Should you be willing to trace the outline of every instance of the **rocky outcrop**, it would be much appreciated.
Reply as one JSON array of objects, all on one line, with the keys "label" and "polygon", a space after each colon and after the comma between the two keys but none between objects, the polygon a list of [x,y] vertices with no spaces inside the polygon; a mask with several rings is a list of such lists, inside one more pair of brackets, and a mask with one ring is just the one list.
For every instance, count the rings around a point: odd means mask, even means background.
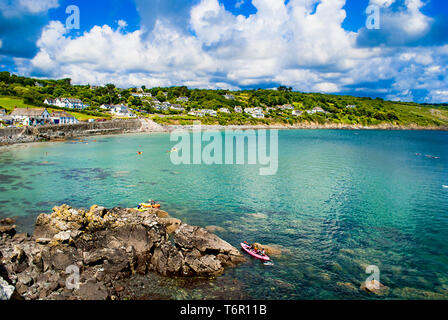
[{"label": "rocky outcrop", "polygon": [[[226,267],[232,267],[244,259],[238,250],[228,243],[203,228],[183,224],[180,220],[169,217],[167,212],[156,209],[149,209],[143,212],[133,209],[116,208],[108,209],[98,206],[93,206],[88,210],[76,209],[66,205],[54,208],[52,214],[42,214],[37,218],[33,236],[22,234],[15,234],[15,227],[12,221],[8,221],[9,232],[5,227],[0,243],[1,262],[0,275],[11,286],[25,299],[104,299],[113,297],[117,294],[113,284],[117,280],[123,281],[137,275],[153,271],[163,275],[181,277],[192,276],[213,277],[222,274]],[[4,286],[5,290],[12,287]]]}]

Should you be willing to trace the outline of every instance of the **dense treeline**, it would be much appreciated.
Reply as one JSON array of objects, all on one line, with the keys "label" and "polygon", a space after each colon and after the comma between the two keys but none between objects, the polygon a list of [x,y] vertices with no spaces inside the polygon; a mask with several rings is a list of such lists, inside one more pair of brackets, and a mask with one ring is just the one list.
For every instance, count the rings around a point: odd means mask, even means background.
[{"label": "dense treeline", "polygon": [[[332,95],[316,93],[308,93],[294,92],[291,87],[282,86],[274,90],[245,90],[232,92],[225,90],[191,89],[184,86],[165,88],[160,87],[150,88],[145,87],[121,89],[110,83],[104,86],[72,85],[71,79],[51,80],[43,80],[17,76],[6,72],[0,72],[0,95],[22,97],[27,104],[41,106],[46,98],[69,97],[78,98],[90,106],[85,112],[94,115],[100,115],[102,111],[99,107],[103,104],[117,104],[124,103],[131,107],[151,113],[158,113],[154,107],[158,103],[169,102],[173,104],[180,104],[188,111],[192,109],[212,109],[227,108],[233,112],[229,114],[220,114],[215,118],[204,118],[204,121],[214,121],[222,124],[265,123],[291,123],[308,121],[323,123],[328,122],[350,124],[375,125],[381,123],[431,125],[446,125],[448,105],[444,104],[433,105],[385,101],[381,99],[363,98],[344,95]],[[291,110],[271,110],[267,112],[265,119],[253,119],[250,115],[233,113],[234,106],[249,107],[260,107],[264,109],[287,104],[293,105],[294,109],[303,111],[310,110],[316,107],[321,107],[326,113],[309,114],[305,112],[300,117],[292,116]],[[152,97],[132,97],[135,92],[151,94]],[[174,111],[165,111],[164,114],[178,114]],[[183,116],[183,120],[191,120],[190,117]],[[185,97],[189,100],[184,99],[178,100],[179,97]]]}]

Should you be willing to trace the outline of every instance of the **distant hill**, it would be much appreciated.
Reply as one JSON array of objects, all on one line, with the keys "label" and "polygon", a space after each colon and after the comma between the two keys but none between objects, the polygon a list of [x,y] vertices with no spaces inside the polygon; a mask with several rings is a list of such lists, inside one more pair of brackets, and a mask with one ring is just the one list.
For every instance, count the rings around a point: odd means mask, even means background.
[{"label": "distant hill", "polygon": [[[45,80],[16,76],[6,72],[0,72],[0,108],[12,109],[11,101],[18,97],[25,106],[43,106],[43,101],[47,98],[67,97],[78,98],[91,107],[81,113],[99,116],[109,116],[99,107],[104,104],[126,104],[136,110],[143,111],[140,115],[163,114],[165,117],[156,117],[157,121],[167,123],[191,123],[196,117],[186,114],[191,110],[207,109],[216,110],[227,108],[231,113],[218,113],[216,117],[205,115],[200,121],[206,124],[297,124],[301,123],[338,124],[374,126],[385,124],[408,126],[414,125],[426,127],[448,127],[448,104],[424,104],[387,101],[377,98],[325,94],[296,92],[287,87],[280,87],[275,90],[244,90],[238,91],[199,89],[190,89],[184,86],[147,88],[118,88],[111,83],[104,86],[72,85],[70,79],[54,80]],[[262,108],[265,118],[255,118],[249,114],[233,112],[236,105],[245,108]],[[184,112],[156,109],[161,103],[178,104],[185,108]],[[310,110],[319,107],[324,111],[313,113]],[[296,110],[297,115],[292,115],[292,109]],[[282,109],[278,106],[289,106]],[[17,107],[22,105],[17,102]]]}]

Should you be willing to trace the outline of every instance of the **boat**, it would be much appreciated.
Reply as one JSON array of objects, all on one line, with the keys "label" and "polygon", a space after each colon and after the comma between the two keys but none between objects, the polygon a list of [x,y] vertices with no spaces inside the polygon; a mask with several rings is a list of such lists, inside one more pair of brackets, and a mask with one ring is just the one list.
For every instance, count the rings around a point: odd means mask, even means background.
[{"label": "boat", "polygon": [[142,208],[159,208],[162,206],[159,204],[155,204],[153,205],[149,203],[141,203],[140,206]]},{"label": "boat", "polygon": [[260,260],[265,261],[270,261],[270,260],[269,256],[265,255],[262,255],[258,254],[253,250],[251,248],[248,244],[244,243],[241,243],[241,246],[243,250],[252,256]]}]

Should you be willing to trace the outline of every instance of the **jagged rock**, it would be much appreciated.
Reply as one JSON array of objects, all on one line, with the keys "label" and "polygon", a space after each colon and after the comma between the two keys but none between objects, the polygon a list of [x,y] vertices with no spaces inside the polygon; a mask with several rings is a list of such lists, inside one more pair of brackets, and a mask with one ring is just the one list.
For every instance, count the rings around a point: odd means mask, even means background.
[{"label": "jagged rock", "polygon": [[[142,212],[134,209],[120,208],[108,209],[98,206],[92,206],[89,210],[75,209],[66,205],[54,208],[51,214],[42,214],[38,216],[34,233],[32,238],[26,235],[6,238],[0,245],[0,259],[3,252],[5,264],[0,270],[0,275],[12,283],[17,283],[16,291],[26,299],[107,299],[114,291],[114,280],[127,281],[136,273],[143,275],[152,270],[166,276],[215,276],[223,273],[225,267],[233,266],[244,259],[238,250],[222,239],[202,228],[182,224],[179,219],[171,218],[165,211],[157,209],[149,209]],[[69,278],[70,270],[77,270],[81,287],[74,291],[67,290],[65,281]]]},{"label": "jagged rock", "polygon": [[11,285],[9,285],[1,276],[0,279],[0,300],[10,300],[14,293],[15,289],[15,287]]},{"label": "jagged rock", "polygon": [[164,275],[179,274],[181,270],[183,263],[183,256],[171,242],[167,242],[156,248],[152,257],[151,263],[156,271]]},{"label": "jagged rock", "polygon": [[158,221],[166,227],[166,232],[167,234],[171,234],[175,232],[180,226],[181,224],[181,220],[174,218],[159,218],[159,220]]},{"label": "jagged rock", "polygon": [[234,247],[214,234],[209,232],[204,229],[199,227],[183,224],[174,232],[174,241],[176,245],[180,247],[182,251],[186,252],[191,251],[194,249],[198,250],[203,255],[215,255],[224,266],[232,266],[240,262],[244,261],[244,258],[238,250]]},{"label": "jagged rock", "polygon": [[83,300],[106,300],[109,296],[107,289],[104,285],[104,284],[100,282],[98,283],[91,281],[89,281],[84,284],[81,284],[79,289],[75,291],[75,296],[80,299]]},{"label": "jagged rock", "polygon": [[71,231],[61,231],[53,237],[53,240],[63,243],[69,242],[69,241],[71,238]]},{"label": "jagged rock", "polygon": [[5,226],[0,226],[0,236],[4,234],[11,237],[15,235],[16,231],[16,225],[3,225]]},{"label": "jagged rock", "polygon": [[15,220],[11,218],[3,218],[5,219],[0,220],[0,225],[11,225],[15,224]]}]

